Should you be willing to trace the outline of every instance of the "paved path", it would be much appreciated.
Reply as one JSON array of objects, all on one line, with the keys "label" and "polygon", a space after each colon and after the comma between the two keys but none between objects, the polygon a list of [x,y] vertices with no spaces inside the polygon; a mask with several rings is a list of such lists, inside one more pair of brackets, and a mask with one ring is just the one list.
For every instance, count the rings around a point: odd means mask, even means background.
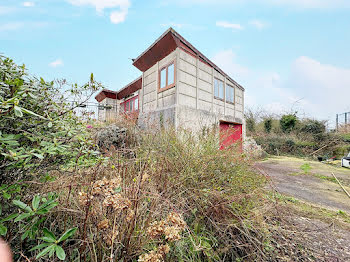
[{"label": "paved path", "polygon": [[[346,188],[350,193],[350,170],[335,167],[314,161],[308,161],[296,158],[279,157],[277,158],[273,158],[257,163],[256,167],[267,174],[271,179],[272,183],[279,192],[308,202],[334,210],[341,210],[350,213],[350,200],[342,190],[340,186],[336,182],[326,181],[333,178],[332,171],[344,185],[347,185]],[[305,173],[300,167],[305,164],[309,165],[311,168],[309,172]]]}]

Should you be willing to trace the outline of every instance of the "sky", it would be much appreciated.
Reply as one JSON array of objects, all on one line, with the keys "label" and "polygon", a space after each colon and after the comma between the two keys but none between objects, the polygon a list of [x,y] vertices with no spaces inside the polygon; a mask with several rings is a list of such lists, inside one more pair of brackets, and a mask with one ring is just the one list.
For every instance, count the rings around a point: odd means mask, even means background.
[{"label": "sky", "polygon": [[350,0],[157,0],[36,0],[30,1],[0,0],[0,53],[14,59],[17,63],[25,65],[34,76],[42,76],[45,80],[62,79],[82,84],[88,81],[91,72],[107,89],[118,90],[141,75],[140,71],[132,66],[131,58],[135,58],[157,39],[163,32],[172,27],[246,89],[245,98],[246,107],[255,110],[262,109],[270,113],[280,114],[298,112],[298,116],[328,120],[334,124],[335,114],[350,111]]}]

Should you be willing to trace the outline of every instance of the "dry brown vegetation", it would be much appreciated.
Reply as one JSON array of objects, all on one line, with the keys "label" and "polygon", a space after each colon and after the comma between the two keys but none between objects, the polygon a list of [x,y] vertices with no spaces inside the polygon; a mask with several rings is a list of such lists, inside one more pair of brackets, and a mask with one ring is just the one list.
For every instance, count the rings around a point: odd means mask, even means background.
[{"label": "dry brown vegetation", "polygon": [[[34,191],[43,195],[49,192],[59,193],[59,205],[56,211],[52,211],[44,224],[48,229],[58,235],[62,234],[67,228],[78,227],[78,231],[74,238],[64,246],[69,261],[156,261],[274,261],[294,256],[296,251],[291,243],[292,239],[283,237],[276,208],[276,203],[265,197],[264,187],[266,178],[252,169],[248,159],[243,158],[235,147],[219,151],[216,132],[199,137],[187,132],[169,129],[148,133],[142,132],[138,140],[134,138],[133,132],[129,132],[126,138],[128,142],[124,148],[113,148],[104,149],[105,158],[93,167],[70,169],[66,171],[53,171],[49,174],[55,181],[42,183],[38,181],[32,183],[25,198],[29,201]],[[32,261],[39,251],[29,252],[25,243],[18,244],[11,242],[14,247]],[[42,261],[52,261],[53,258],[41,257]]]}]

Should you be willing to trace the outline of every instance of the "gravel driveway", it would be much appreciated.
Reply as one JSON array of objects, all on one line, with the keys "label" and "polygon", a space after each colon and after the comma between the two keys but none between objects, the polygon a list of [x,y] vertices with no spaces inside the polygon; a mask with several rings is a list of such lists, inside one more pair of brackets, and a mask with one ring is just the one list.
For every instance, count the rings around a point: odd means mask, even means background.
[{"label": "gravel driveway", "polygon": [[[321,206],[334,210],[341,210],[350,213],[350,200],[340,187],[334,180],[332,173],[333,172],[345,187],[348,192],[350,192],[350,170],[343,168],[334,167],[330,165],[314,161],[309,161],[301,159],[288,157],[276,157],[257,163],[255,167],[270,177],[273,186],[281,193]],[[309,167],[307,172],[301,167]]]}]

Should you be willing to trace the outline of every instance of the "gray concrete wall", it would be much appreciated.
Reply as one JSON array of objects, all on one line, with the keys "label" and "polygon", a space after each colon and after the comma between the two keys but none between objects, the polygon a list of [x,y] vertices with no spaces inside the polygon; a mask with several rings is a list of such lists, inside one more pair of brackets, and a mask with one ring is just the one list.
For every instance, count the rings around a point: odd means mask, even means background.
[{"label": "gray concrete wall", "polygon": [[[180,128],[188,129],[195,132],[200,131],[204,128],[218,127],[220,121],[244,124],[244,91],[221,74],[208,65],[179,48],[143,73],[143,87],[139,94],[140,105],[139,125],[144,128],[151,126],[156,127],[170,125]],[[176,72],[175,87],[162,92],[158,92],[159,71],[163,66],[170,63],[171,61],[175,61]],[[226,103],[226,99],[220,100],[214,98],[214,78],[218,78],[224,82],[224,97],[226,98],[226,84],[233,86],[235,90],[234,103]]]},{"label": "gray concrete wall", "polygon": [[100,102],[99,105],[101,106],[108,107],[106,106],[111,107],[110,109],[104,108],[103,110],[99,109],[98,110],[98,120],[101,121],[109,121],[115,119],[117,116],[117,101],[116,99],[106,98]]},{"label": "gray concrete wall", "polygon": [[[208,127],[218,126],[220,121],[225,121],[235,123],[244,124],[243,114],[244,110],[244,91],[237,86],[211,67],[197,58],[178,48],[178,66],[177,68],[179,76],[177,80],[178,92],[178,100],[176,110],[176,127],[179,127],[192,130],[196,132]],[[224,82],[224,101],[214,98],[214,78],[218,78]],[[234,104],[230,103],[226,103],[226,84],[233,86],[235,90]]]},{"label": "gray concrete wall", "polygon": [[175,63],[175,71],[177,67],[177,52],[176,50],[170,54],[143,73],[142,77],[143,79],[142,84],[142,88],[139,93],[139,118],[138,123],[141,128],[150,128],[154,127],[174,125],[175,110],[176,98],[176,86],[172,88],[162,91],[158,91],[159,81],[159,70],[166,65],[174,61]]}]

